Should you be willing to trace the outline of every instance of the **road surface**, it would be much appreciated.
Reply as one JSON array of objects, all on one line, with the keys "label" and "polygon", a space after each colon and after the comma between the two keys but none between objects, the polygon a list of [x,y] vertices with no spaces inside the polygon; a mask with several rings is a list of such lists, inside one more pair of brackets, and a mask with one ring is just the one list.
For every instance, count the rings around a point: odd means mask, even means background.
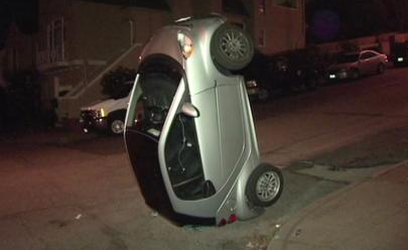
[{"label": "road surface", "polygon": [[315,91],[278,99],[264,104],[254,104],[254,110],[262,159],[281,167],[284,171],[285,187],[281,199],[263,215],[250,221],[235,223],[222,228],[188,227],[178,228],[154,213],[145,205],[128,162],[122,139],[117,137],[84,136],[75,132],[59,131],[50,131],[20,135],[4,135],[0,140],[0,249],[10,250],[23,249],[93,249],[97,250],[154,249],[266,249],[273,240],[280,228],[303,211],[328,195],[370,178],[375,173],[407,159],[408,103],[408,86],[406,82],[407,68],[388,70],[384,75],[374,76],[357,81],[326,86]]}]

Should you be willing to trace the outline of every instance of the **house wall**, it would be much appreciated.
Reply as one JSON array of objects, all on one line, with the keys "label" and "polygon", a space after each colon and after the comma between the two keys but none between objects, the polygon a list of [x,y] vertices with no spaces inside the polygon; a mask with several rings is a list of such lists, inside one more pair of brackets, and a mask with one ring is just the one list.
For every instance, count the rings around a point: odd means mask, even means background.
[{"label": "house wall", "polygon": [[168,0],[169,6],[170,4],[171,11],[170,16],[171,14],[170,21],[173,21],[181,18],[188,17],[194,15],[194,5],[198,2],[206,2],[208,6],[208,1],[204,1],[178,0]]},{"label": "house wall", "polygon": [[[297,8],[290,8],[279,6],[274,4],[274,1],[265,1],[265,12],[261,14],[255,6],[254,10],[254,40],[256,45],[260,51],[266,54],[272,54],[305,47],[305,43],[304,0],[298,0]],[[264,32],[264,45],[261,45],[259,40]]]},{"label": "house wall", "polygon": [[[65,109],[63,104],[60,111],[61,117],[77,117],[80,105],[85,105],[101,98],[99,82],[94,81],[104,69],[125,53],[133,44],[143,44],[147,41],[154,31],[168,22],[170,16],[167,11],[154,10],[142,8],[119,6],[73,0],[56,0],[50,5],[39,5],[42,12],[40,23],[40,31],[37,37],[39,44],[43,43],[42,49],[47,49],[47,27],[54,20],[62,18],[64,23],[64,60],[48,63],[41,63],[37,66],[42,69],[43,103],[49,103],[51,99],[60,97],[59,93],[71,89],[79,88],[90,84],[95,85],[75,101],[75,105],[70,105],[69,109]],[[117,65],[136,68],[138,63],[138,56],[134,54]]]},{"label": "house wall", "polygon": [[[145,8],[127,7],[75,0],[39,0],[40,17],[39,24],[39,32],[33,38],[33,42],[18,33],[12,44],[18,47],[22,56],[21,63],[31,63],[35,61],[42,76],[42,84],[44,103],[58,96],[60,92],[71,88],[78,91],[88,85],[93,85],[85,90],[82,96],[73,98],[78,92],[74,92],[70,97],[73,101],[69,104],[63,104],[68,108],[60,111],[61,116],[76,117],[78,112],[78,105],[86,104],[100,98],[99,82],[95,82],[109,65],[115,62],[115,66],[137,67],[138,57],[141,47],[149,38],[155,30],[172,21],[182,17],[212,13],[220,13],[226,16],[230,22],[241,24],[254,38],[255,44],[263,53],[271,54],[304,46],[304,0],[297,0],[299,4],[296,9],[281,7],[274,5],[275,0],[265,0],[265,13],[259,13],[257,7],[258,1],[250,0],[242,0],[249,15],[240,15],[223,12],[222,0],[197,1],[193,0],[168,0],[171,11],[154,10]],[[57,20],[63,20],[63,49],[58,48],[60,52],[50,51],[49,30],[50,24]],[[265,43],[259,47],[258,40],[262,30],[265,36]],[[125,53],[129,54],[118,63],[114,61]],[[141,45],[128,53],[132,43]],[[23,44],[28,42],[32,45]]]},{"label": "house wall", "polygon": [[[118,56],[131,46],[131,42],[136,43],[145,43],[155,30],[160,27],[169,20],[169,13],[162,11],[140,8],[127,7],[79,1],[72,2],[74,28],[75,30],[75,39],[71,40],[76,49],[77,57],[81,57],[88,60],[111,60]],[[133,33],[133,38],[130,37]]]},{"label": "house wall", "polygon": [[5,46],[3,62],[3,67],[4,73],[8,74],[12,74],[16,73],[20,71],[32,70],[34,65],[33,52],[33,37],[30,35],[26,35],[20,32],[15,24],[12,24],[9,35],[6,42]]}]

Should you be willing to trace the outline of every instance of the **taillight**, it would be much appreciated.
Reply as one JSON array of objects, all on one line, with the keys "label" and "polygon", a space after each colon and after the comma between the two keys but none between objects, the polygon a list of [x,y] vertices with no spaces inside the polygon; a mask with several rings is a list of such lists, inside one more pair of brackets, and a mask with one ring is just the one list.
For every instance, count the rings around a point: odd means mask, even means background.
[{"label": "taillight", "polygon": [[227,223],[226,219],[223,218],[218,225],[219,226],[225,226]]},{"label": "taillight", "polygon": [[227,221],[224,217],[219,223],[218,226],[225,226],[225,225],[233,223],[237,221],[238,220],[238,216],[234,214],[231,214],[228,219]]},{"label": "taillight", "polygon": [[228,220],[228,224],[232,223],[237,221],[238,219],[237,215],[234,214],[230,215],[230,216]]}]

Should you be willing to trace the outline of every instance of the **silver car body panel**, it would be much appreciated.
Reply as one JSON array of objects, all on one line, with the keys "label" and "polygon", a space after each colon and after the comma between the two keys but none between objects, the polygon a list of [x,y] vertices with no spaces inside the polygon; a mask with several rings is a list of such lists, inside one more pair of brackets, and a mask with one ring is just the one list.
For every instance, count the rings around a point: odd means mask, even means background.
[{"label": "silver car body panel", "polygon": [[[224,74],[219,71],[209,55],[211,38],[214,31],[225,21],[220,18],[209,18],[180,23],[160,29],[151,39],[140,56],[142,62],[155,55],[164,55],[169,56],[182,65],[185,74],[179,84],[162,129],[159,141],[158,152],[161,171],[166,188],[174,210],[179,213],[191,216],[216,218],[217,225],[223,218],[227,219],[232,213],[242,220],[251,218],[260,214],[264,209],[251,206],[245,196],[245,186],[251,173],[259,164],[259,151],[252,114],[244,79],[240,76]],[[199,111],[199,117],[195,118],[196,130],[205,178],[213,183],[216,193],[210,197],[198,200],[181,200],[174,192],[167,170],[165,152],[166,140],[173,121],[180,111],[185,99],[185,94],[189,94],[190,103]],[[180,31],[192,38],[194,45],[194,50],[190,58],[185,59],[180,50],[176,37]],[[134,96],[140,95],[138,88],[138,75],[134,88]],[[132,101],[129,105],[135,105],[136,98],[132,96]],[[127,119],[134,119],[128,114]]]}]

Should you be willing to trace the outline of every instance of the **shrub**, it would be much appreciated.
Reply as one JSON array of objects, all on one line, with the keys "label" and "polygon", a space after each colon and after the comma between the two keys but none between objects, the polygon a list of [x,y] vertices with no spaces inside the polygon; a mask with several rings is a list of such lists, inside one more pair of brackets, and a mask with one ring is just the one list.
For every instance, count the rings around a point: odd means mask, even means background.
[{"label": "shrub", "polygon": [[104,75],[101,81],[102,89],[102,94],[106,95],[110,97],[114,97],[117,92],[117,90],[122,88],[126,82],[135,80],[136,72],[137,71],[123,67],[120,67],[115,70],[109,72]]}]

